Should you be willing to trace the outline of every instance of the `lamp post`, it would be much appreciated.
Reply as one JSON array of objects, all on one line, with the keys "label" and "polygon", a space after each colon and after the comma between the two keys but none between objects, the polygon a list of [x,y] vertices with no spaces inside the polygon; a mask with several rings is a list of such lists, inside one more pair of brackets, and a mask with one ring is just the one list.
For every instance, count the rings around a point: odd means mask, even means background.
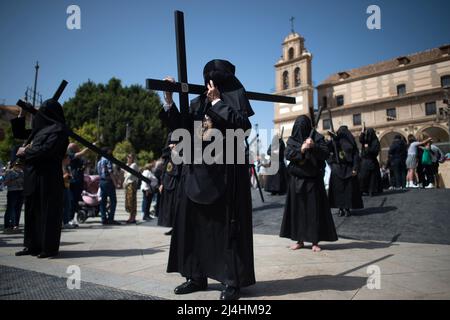
[{"label": "lamp post", "polygon": [[100,141],[100,119],[101,109],[101,105],[98,106],[97,123],[97,141],[101,142]]},{"label": "lamp post", "polygon": [[35,78],[34,85],[33,100],[32,105],[33,103],[33,107],[35,107],[35,103],[37,88],[37,83],[38,75],[39,65],[37,60],[35,67]]}]

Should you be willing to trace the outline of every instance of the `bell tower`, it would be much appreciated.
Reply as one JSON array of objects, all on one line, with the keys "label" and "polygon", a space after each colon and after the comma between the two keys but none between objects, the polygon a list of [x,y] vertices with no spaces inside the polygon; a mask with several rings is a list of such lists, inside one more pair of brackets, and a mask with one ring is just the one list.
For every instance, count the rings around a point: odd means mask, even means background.
[{"label": "bell tower", "polygon": [[[304,114],[308,115],[313,112],[313,93],[314,89],[312,83],[312,72],[311,68],[312,56],[306,49],[304,45],[305,41],[303,37],[294,31],[292,24],[291,32],[284,40],[282,44],[282,55],[279,60],[275,65],[275,80],[276,94],[292,96],[296,98],[296,105],[279,103],[275,103],[274,108],[274,126],[276,131],[281,132],[281,128],[284,127],[284,138],[286,139],[291,133],[294,121],[300,115]],[[293,18],[291,18],[291,23],[293,22]]]}]

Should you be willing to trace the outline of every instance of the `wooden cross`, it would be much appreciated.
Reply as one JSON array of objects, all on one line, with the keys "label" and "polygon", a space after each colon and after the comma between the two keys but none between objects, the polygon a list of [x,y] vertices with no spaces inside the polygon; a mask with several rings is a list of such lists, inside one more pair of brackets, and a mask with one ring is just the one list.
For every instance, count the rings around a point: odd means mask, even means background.
[{"label": "wooden cross", "polygon": [[[180,11],[175,11],[176,51],[177,49],[178,81],[180,82],[171,83],[171,82],[154,79],[146,79],[146,88],[150,90],[173,92],[179,93],[180,111],[181,113],[186,112],[189,108],[189,103],[188,94],[194,94],[201,95],[208,89],[203,85],[188,84],[187,75],[187,67],[185,43],[184,20],[184,14]],[[296,104],[295,97],[282,96],[248,91],[246,92],[248,100],[256,100],[260,101],[284,103],[291,104]]]}]

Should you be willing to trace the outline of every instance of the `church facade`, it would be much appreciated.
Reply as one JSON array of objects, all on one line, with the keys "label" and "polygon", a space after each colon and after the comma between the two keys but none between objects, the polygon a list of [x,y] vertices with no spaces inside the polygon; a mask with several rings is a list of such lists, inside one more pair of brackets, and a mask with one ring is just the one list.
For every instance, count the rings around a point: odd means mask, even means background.
[{"label": "church facade", "polygon": [[[363,126],[374,128],[380,140],[382,151],[380,157],[381,162],[386,161],[388,149],[395,135],[400,134],[406,138],[409,134],[426,134],[432,137],[438,146],[445,152],[450,152],[449,135],[450,116],[447,102],[450,94],[450,44],[441,47],[354,69],[333,74],[316,87],[318,105],[324,105],[331,110],[335,130],[342,125],[347,125],[354,135],[358,136]],[[290,134],[295,118],[301,114],[309,114],[313,108],[313,94],[311,62],[313,56],[304,48],[304,39],[296,33],[291,33],[283,43],[283,57],[275,64],[276,84],[277,94],[296,96],[297,105],[275,104],[275,112],[274,123],[275,129],[285,128],[285,138]],[[326,133],[330,128],[330,120],[325,112],[319,123],[319,132]],[[296,74],[300,74],[298,82]]]}]

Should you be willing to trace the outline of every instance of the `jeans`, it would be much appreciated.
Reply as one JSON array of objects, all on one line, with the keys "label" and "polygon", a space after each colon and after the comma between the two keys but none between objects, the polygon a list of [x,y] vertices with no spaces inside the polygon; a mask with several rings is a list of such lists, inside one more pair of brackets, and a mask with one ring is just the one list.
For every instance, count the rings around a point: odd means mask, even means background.
[{"label": "jeans", "polygon": [[148,193],[148,196],[146,192],[147,191],[141,191],[143,192],[142,207],[143,216],[146,217],[150,216],[150,211],[151,205],[152,203],[153,195],[152,193]]},{"label": "jeans", "polygon": [[[108,180],[100,180],[100,195],[101,199],[99,208],[100,210],[102,222],[113,221],[115,213],[117,201],[116,194],[116,190],[115,186],[112,181]],[[106,214],[107,198],[109,198],[110,202],[110,208],[108,218]]]},{"label": "jeans", "polygon": [[63,220],[63,224],[65,225],[69,223],[69,221],[73,219],[71,215],[72,213],[72,193],[70,189],[69,188],[65,188],[64,191],[64,203]]},{"label": "jeans", "polygon": [[19,225],[22,207],[24,199],[23,198],[23,190],[18,190],[16,191],[7,191],[7,205],[4,218],[4,227],[5,229],[9,228],[18,227]]}]

